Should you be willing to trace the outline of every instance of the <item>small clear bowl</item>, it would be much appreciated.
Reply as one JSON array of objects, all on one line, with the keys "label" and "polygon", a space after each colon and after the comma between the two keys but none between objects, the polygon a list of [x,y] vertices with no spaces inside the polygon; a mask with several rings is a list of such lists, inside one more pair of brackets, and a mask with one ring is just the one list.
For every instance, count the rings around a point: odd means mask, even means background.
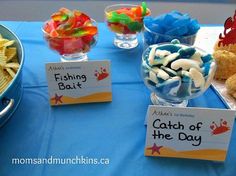
[{"label": "small clear bowl", "polygon": [[144,22],[143,40],[144,48],[146,48],[151,45],[161,43],[170,42],[175,39],[177,39],[181,42],[180,43],[191,45],[193,45],[194,44],[196,39],[197,33],[195,34],[190,35],[186,36],[174,36],[162,34],[156,32],[147,27]]},{"label": "small clear bowl", "polygon": [[147,15],[140,17],[136,17],[130,21],[125,18],[120,18],[120,16],[118,20],[108,20],[111,19],[111,12],[116,11],[123,8],[133,8],[138,6],[139,5],[125,4],[114,4],[116,5],[111,5],[106,7],[104,11],[105,15],[105,21],[108,27],[111,31],[115,33],[114,44],[116,46],[119,48],[126,49],[131,49],[137,47],[138,43],[137,34],[142,31],[143,27],[143,18],[148,15],[150,15],[150,11],[147,7]]},{"label": "small clear bowl", "polygon": [[[188,105],[188,100],[196,97],[204,93],[210,85],[212,81],[215,74],[216,66],[214,59],[210,61],[210,66],[208,74],[204,76],[205,83],[203,88],[195,87],[193,80],[188,81],[182,76],[176,75],[180,77],[179,82],[174,82],[174,78],[170,76],[170,78],[164,81],[159,81],[159,78],[157,77],[158,82],[153,82],[150,78],[150,72],[155,73],[156,71],[155,67],[149,65],[146,58],[147,58],[147,54],[150,52],[150,48],[157,46],[156,50],[157,49],[161,48],[163,50],[164,47],[168,47],[172,45],[173,47],[173,44],[167,43],[162,43],[158,45],[157,44],[149,46],[143,53],[142,58],[141,71],[141,75],[143,80],[145,84],[148,88],[152,92],[150,97],[153,104],[157,105],[166,106],[184,107]],[[194,48],[203,55],[207,55],[207,53],[203,50],[197,47]],[[189,45],[178,44],[181,46],[187,46]],[[170,81],[170,79],[173,79],[173,80]],[[175,84],[178,83],[178,85]]]},{"label": "small clear bowl", "polygon": [[[63,62],[76,61],[87,61],[88,59],[87,53],[91,50],[91,48],[95,46],[97,42],[98,36],[98,34],[94,35],[88,35],[80,37],[54,37],[50,36],[42,27],[43,34],[45,39],[45,41],[47,41],[49,48],[57,52],[61,55],[61,61]],[[97,27],[97,24],[95,20],[92,20],[92,25],[96,27]],[[46,21],[45,25],[47,23]]]}]

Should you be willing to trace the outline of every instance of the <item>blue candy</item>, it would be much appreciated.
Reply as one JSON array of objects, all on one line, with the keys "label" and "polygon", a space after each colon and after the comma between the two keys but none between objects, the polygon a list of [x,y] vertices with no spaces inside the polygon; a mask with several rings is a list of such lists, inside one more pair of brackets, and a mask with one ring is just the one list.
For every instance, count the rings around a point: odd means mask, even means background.
[{"label": "blue candy", "polygon": [[202,70],[203,70],[203,75],[206,76],[209,74],[210,66],[211,66],[211,62],[206,62],[208,63],[204,63]]},{"label": "blue candy", "polygon": [[183,76],[181,85],[178,92],[177,91],[177,96],[179,97],[183,97],[181,98],[187,97],[191,95],[191,88],[192,82],[191,78],[187,76]]},{"label": "blue candy", "polygon": [[151,87],[152,85],[154,89],[156,87],[156,83],[152,82],[151,80],[147,80],[147,84],[151,85]]},{"label": "blue candy", "polygon": [[203,55],[202,60],[205,64],[206,63],[212,60],[212,56],[209,54],[208,54],[204,56]]},{"label": "blue candy", "polygon": [[187,47],[189,48],[181,49],[178,51],[180,55],[181,58],[190,58],[196,51],[196,49],[192,47]]},{"label": "blue candy", "polygon": [[187,26],[187,28],[190,22],[190,17],[188,15],[184,15],[181,19],[177,20],[176,21],[172,23],[172,27]]},{"label": "blue candy", "polygon": [[175,39],[171,41],[171,44],[177,45],[175,44],[180,44],[180,41],[176,39]]},{"label": "blue candy", "polygon": [[181,47],[176,45],[170,44],[165,44],[167,45],[159,46],[158,49],[161,50],[166,50],[172,53],[174,53],[178,52],[181,48]]},{"label": "blue candy", "polygon": [[172,91],[171,90],[176,88],[177,86],[178,88],[180,84],[180,80],[177,80],[171,79],[166,81],[165,81],[162,83],[158,84],[156,90],[162,93],[163,94],[170,94],[168,93]]},{"label": "blue candy", "polygon": [[153,32],[161,34],[159,33],[163,33],[164,30],[163,27],[158,24],[152,24],[150,27],[150,28]]},{"label": "blue candy", "polygon": [[[157,17],[153,18],[149,16],[144,18],[144,24],[146,28],[145,27],[144,34],[144,42],[148,45],[165,42],[169,42],[175,38],[179,39],[181,43],[193,44],[195,40],[195,38],[194,34],[196,34],[200,28],[200,26],[197,21],[196,19],[191,19],[189,15],[187,14],[183,14],[177,11],[172,11],[172,12],[161,15]],[[184,36],[193,36],[187,38]]]},{"label": "blue candy", "polygon": [[168,74],[172,77],[177,76],[177,72],[176,72],[173,70],[167,67],[161,66],[161,70],[162,69]]},{"label": "blue candy", "polygon": [[201,91],[201,88],[199,87],[195,87],[195,83],[193,82],[192,81],[191,89],[191,93],[194,94],[195,94]]},{"label": "blue candy", "polygon": [[192,35],[197,33],[197,32],[200,28],[200,26],[197,20],[196,19],[192,19],[188,28],[189,35]]},{"label": "blue candy", "polygon": [[159,84],[160,83],[161,84],[165,82],[165,80],[158,77],[157,79]]}]

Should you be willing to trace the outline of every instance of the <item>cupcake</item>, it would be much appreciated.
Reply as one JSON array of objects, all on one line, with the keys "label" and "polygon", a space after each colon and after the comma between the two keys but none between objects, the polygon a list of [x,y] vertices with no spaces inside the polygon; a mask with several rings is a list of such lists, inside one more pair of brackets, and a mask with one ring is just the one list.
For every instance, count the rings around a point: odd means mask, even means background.
[{"label": "cupcake", "polygon": [[215,58],[217,66],[216,74],[215,75],[215,79],[225,80],[236,73],[236,10],[235,13],[233,17],[234,18],[230,17],[225,21],[224,28],[224,32],[219,35],[219,39],[216,43],[214,49],[213,57]]},{"label": "cupcake", "polygon": [[235,99],[236,97],[236,74],[234,74],[234,75],[228,78],[226,82],[226,87],[228,91],[228,93],[234,97]]},{"label": "cupcake", "polygon": [[225,80],[236,73],[236,44],[231,44],[227,46],[218,46],[218,42],[217,42],[214,48],[214,51],[213,56],[215,59],[217,66],[215,77],[215,79]]}]

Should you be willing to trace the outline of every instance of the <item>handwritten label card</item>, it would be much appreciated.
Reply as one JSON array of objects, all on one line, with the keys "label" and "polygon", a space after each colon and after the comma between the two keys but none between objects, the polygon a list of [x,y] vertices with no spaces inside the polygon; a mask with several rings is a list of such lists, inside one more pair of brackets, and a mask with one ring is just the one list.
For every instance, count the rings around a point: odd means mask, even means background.
[{"label": "handwritten label card", "polygon": [[235,111],[227,110],[211,109],[189,108],[160,107],[159,106],[150,105],[148,109],[147,116],[147,130],[146,139],[145,156],[152,156],[169,157],[186,158],[207,160],[224,161],[226,157],[228,147],[233,126],[235,114]]},{"label": "handwritten label card", "polygon": [[71,104],[84,103],[101,102],[105,102],[112,101],[111,79],[110,66],[110,61],[90,61],[88,62],[71,62],[49,63],[46,64],[46,69],[48,84],[50,100],[50,105],[58,105]]}]

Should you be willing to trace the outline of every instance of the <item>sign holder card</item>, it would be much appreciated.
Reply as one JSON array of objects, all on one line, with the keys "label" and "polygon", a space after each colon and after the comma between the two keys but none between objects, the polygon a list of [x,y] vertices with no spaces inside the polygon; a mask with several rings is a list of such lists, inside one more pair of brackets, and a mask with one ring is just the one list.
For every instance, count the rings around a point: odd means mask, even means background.
[{"label": "sign holder card", "polygon": [[103,102],[107,102],[112,101],[111,75],[110,68],[110,60],[105,60],[103,61],[76,62],[70,62],[48,63],[46,65],[46,70],[48,83],[50,102],[51,105],[60,105],[71,104],[84,103]]},{"label": "sign holder card", "polygon": [[235,111],[229,110],[214,109],[192,108],[159,107],[161,106],[150,105],[148,109],[147,116],[147,130],[146,137],[145,156],[169,157],[184,158],[208,160],[221,161],[225,160],[229,144],[235,116]]}]

